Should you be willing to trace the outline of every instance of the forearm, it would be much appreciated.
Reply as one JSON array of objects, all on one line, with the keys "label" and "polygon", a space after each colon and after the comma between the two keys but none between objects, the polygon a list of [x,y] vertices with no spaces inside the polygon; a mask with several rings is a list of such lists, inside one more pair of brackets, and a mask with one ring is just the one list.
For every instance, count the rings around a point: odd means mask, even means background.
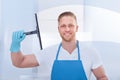
[{"label": "forearm", "polygon": [[105,76],[103,77],[102,77],[96,80],[107,80],[109,79]]},{"label": "forearm", "polygon": [[12,64],[17,67],[20,67],[23,61],[24,61],[24,57],[21,52],[12,52],[11,54]]},{"label": "forearm", "polygon": [[103,66],[101,66],[97,68],[92,70],[96,78],[96,80],[108,80],[108,78],[104,70]]}]

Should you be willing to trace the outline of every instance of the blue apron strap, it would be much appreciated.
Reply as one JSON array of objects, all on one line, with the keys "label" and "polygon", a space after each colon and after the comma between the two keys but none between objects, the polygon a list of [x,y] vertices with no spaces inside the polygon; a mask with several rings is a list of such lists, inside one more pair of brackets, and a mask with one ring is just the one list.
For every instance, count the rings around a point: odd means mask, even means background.
[{"label": "blue apron strap", "polygon": [[78,60],[80,60],[80,52],[79,41],[77,39],[77,43],[78,53]]},{"label": "blue apron strap", "polygon": [[[78,60],[80,60],[80,50],[79,45],[79,41],[77,39],[77,44],[76,45],[78,49]],[[60,49],[62,45],[62,43],[59,44],[61,45],[59,45],[56,57],[56,61],[58,58],[58,54],[59,56]]]}]

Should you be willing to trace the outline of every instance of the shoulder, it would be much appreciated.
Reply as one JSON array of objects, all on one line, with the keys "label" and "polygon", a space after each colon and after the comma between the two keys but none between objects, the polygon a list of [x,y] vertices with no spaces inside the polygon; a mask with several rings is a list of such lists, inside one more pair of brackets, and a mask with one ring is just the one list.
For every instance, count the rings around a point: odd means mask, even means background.
[{"label": "shoulder", "polygon": [[101,56],[99,52],[94,46],[92,43],[93,42],[80,42],[79,44],[80,46],[81,58],[86,60],[86,58],[89,62],[90,60],[92,64],[92,69],[94,69],[102,65],[102,61]]},{"label": "shoulder", "polygon": [[[54,44],[56,45],[49,46],[43,49],[38,51],[36,54],[42,57],[45,56],[52,56],[53,55],[56,54],[59,44]],[[52,55],[51,55],[51,54],[52,54]]]},{"label": "shoulder", "polygon": [[92,42],[87,42],[85,41],[83,42],[84,41],[80,42],[79,43],[80,50],[84,50],[89,52],[93,51],[92,52],[96,51],[96,49],[92,44]]},{"label": "shoulder", "polygon": [[59,44],[56,44],[51,46],[44,48],[46,49],[40,50],[39,51],[35,53],[35,56],[39,64],[44,61],[49,60],[47,61],[51,60],[50,61],[54,59],[58,48]]},{"label": "shoulder", "polygon": [[59,44],[54,44],[56,45],[49,46],[42,50],[40,51],[43,52],[50,52],[48,51],[52,52],[56,51],[58,48]]},{"label": "shoulder", "polygon": [[93,42],[89,42],[85,41],[83,42],[79,42],[80,49],[81,55],[91,57],[89,58],[93,59],[93,57],[100,57],[100,53],[99,52],[94,46],[92,43]]}]

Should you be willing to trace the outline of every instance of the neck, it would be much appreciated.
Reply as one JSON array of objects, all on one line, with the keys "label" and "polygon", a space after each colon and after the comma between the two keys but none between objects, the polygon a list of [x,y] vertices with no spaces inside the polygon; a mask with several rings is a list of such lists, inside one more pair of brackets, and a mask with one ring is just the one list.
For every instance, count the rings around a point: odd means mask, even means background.
[{"label": "neck", "polygon": [[77,41],[76,40],[74,41],[68,42],[62,41],[62,47],[66,50],[71,54],[76,47]]}]

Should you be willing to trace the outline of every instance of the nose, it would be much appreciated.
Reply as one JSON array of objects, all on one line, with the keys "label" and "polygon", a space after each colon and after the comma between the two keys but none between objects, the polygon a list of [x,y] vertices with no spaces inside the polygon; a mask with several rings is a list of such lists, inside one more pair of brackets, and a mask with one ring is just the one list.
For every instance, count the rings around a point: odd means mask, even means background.
[{"label": "nose", "polygon": [[66,26],[65,30],[68,31],[70,30],[70,27],[68,26]]}]

